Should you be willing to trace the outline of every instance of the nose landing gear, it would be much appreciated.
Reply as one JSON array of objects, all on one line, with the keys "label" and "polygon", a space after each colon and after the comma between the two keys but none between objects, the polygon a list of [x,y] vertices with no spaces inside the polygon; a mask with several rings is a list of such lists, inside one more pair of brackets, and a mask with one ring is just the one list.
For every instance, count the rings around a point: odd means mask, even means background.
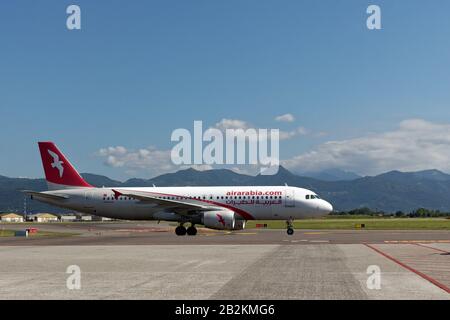
[{"label": "nose landing gear", "polygon": [[286,221],[287,230],[287,234],[289,235],[293,235],[294,233],[293,222],[292,218],[293,217],[289,218],[290,219]]}]

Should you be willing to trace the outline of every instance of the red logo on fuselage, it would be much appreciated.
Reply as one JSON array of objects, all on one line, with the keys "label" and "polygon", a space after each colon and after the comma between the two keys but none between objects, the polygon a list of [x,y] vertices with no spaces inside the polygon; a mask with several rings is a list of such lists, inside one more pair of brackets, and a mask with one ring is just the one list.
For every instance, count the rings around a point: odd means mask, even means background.
[{"label": "red logo on fuselage", "polygon": [[218,222],[222,224],[224,227],[225,225],[225,221],[222,216],[223,215],[217,214],[216,215],[218,219]]},{"label": "red logo on fuselage", "polygon": [[123,194],[113,189],[112,191],[114,192],[114,197],[117,201],[118,199],[118,198]]}]

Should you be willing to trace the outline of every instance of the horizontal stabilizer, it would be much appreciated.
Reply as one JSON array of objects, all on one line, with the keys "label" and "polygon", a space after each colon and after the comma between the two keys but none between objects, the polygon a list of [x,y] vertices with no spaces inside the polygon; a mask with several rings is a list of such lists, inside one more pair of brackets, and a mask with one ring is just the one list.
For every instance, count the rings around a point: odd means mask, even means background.
[{"label": "horizontal stabilizer", "polygon": [[34,196],[43,198],[57,200],[62,200],[67,199],[70,197],[66,195],[59,195],[42,192],[38,192],[29,190],[23,190],[22,192],[34,197]]}]

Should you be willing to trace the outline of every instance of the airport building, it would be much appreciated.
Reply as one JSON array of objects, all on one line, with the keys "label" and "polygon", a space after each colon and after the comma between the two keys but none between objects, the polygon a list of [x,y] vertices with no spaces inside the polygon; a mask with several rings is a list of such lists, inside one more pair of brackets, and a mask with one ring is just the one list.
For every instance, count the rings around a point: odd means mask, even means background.
[{"label": "airport building", "polygon": [[60,214],[59,213],[58,218],[60,222],[94,222],[92,221],[98,222],[107,221],[111,221],[114,219],[92,215],[84,214],[75,212],[75,213]]},{"label": "airport building", "polygon": [[103,221],[101,222],[113,221],[114,219],[106,217],[94,216],[93,215],[93,220],[96,221]]},{"label": "airport building", "polygon": [[47,213],[38,213],[40,214],[35,214],[31,216],[33,221],[38,222],[44,223],[47,222],[56,222],[58,221],[58,217],[55,215]]},{"label": "airport building", "polygon": [[72,222],[77,221],[77,216],[75,215],[60,215],[59,218],[61,222]]},{"label": "airport building", "polygon": [[6,213],[0,215],[0,221],[3,222],[10,222],[15,223],[24,222],[24,220],[23,216],[18,214],[12,213]]}]

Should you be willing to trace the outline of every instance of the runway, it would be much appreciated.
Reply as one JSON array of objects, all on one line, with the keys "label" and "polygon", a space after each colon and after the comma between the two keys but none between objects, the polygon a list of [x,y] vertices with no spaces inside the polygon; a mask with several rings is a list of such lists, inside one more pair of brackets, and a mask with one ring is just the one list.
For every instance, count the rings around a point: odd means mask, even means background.
[{"label": "runway", "polygon": [[[450,299],[450,294],[441,287],[448,288],[450,284],[449,255],[439,251],[411,244],[386,244],[374,245],[378,249],[399,259],[415,270],[427,275],[427,279],[362,244],[322,244],[292,245],[189,245],[71,246],[0,246],[2,261],[0,265],[0,299],[225,299],[413,299]],[[80,267],[80,290],[69,290],[66,284],[68,277],[66,270],[71,264]],[[377,266],[380,271],[380,289],[372,289],[367,286],[369,266]],[[445,251],[450,250],[450,244],[431,244],[433,248]]]},{"label": "runway", "polygon": [[119,222],[117,223],[55,223],[31,225],[21,224],[5,225],[9,228],[19,228],[24,229],[32,226],[44,231],[77,233],[77,236],[67,237],[36,237],[22,238],[18,237],[0,238],[0,245],[24,245],[28,246],[37,245],[164,245],[210,245],[263,244],[353,244],[370,243],[408,243],[423,242],[450,243],[450,230],[400,230],[396,231],[388,230],[296,230],[293,236],[288,236],[284,230],[272,229],[248,229],[237,231],[219,231],[201,228],[196,236],[175,236],[174,227],[168,224],[157,224],[153,222]]},{"label": "runway", "polygon": [[[443,231],[296,230],[295,236],[288,237],[283,230],[262,230],[256,229],[230,233],[201,230],[196,237],[178,237],[174,235],[172,226],[147,223],[124,223],[55,224],[37,225],[40,230],[77,232],[78,236],[58,238],[0,238],[0,299],[255,299],[446,299],[450,299],[450,232]],[[66,283],[71,274],[66,273],[68,266],[79,266],[81,289],[70,290]]]}]

